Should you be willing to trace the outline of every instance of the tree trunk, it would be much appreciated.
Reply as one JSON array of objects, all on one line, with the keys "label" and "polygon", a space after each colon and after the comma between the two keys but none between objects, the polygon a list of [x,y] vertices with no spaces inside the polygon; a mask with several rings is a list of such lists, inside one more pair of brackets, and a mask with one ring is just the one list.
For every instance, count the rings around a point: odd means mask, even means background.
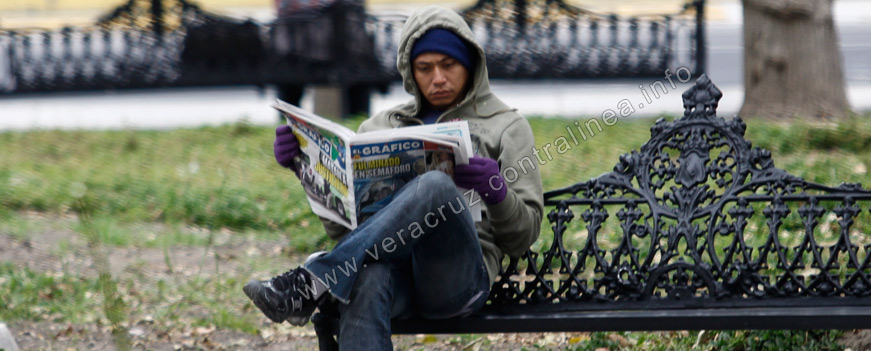
[{"label": "tree trunk", "polygon": [[847,114],[850,108],[846,96],[842,60],[833,18],[833,0],[742,0],[744,20],[744,71],[745,99],[740,114],[745,117],[784,118],[802,117],[825,118],[841,117]]}]

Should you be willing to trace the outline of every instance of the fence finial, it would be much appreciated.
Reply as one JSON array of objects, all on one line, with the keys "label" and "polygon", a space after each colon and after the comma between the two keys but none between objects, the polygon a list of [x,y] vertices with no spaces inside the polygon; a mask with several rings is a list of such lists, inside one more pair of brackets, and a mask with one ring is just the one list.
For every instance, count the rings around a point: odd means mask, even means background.
[{"label": "fence finial", "polygon": [[711,81],[706,74],[702,74],[696,81],[693,86],[682,94],[683,104],[685,109],[683,118],[687,119],[698,118],[715,118],[719,100],[722,98],[722,93]]}]

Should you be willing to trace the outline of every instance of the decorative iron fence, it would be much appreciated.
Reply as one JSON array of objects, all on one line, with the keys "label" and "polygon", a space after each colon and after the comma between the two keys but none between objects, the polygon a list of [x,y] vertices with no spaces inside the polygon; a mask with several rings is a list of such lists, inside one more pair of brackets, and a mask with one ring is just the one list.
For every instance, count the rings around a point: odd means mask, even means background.
[{"label": "decorative iron fence", "polygon": [[[129,0],[90,26],[77,28],[0,30],[0,94],[30,92],[214,85],[271,85],[299,87],[309,84],[332,84],[344,86],[381,86],[400,77],[395,69],[396,48],[404,16],[374,16],[366,13],[362,4],[339,0],[291,12],[268,24],[233,19],[209,13],[184,0]],[[637,77],[660,76],[665,68],[688,67],[696,76],[704,72],[704,0],[690,2],[677,14],[622,18],[615,15],[600,15],[553,0],[539,2],[483,0],[462,12],[487,52],[491,79],[579,79],[603,77]]]},{"label": "decorative iron fence", "polygon": [[523,0],[511,1],[481,0],[475,6],[463,12],[483,44],[492,64],[491,75],[501,78],[565,78],[626,77],[661,76],[664,69],[685,66],[700,76],[704,70],[697,49],[692,47],[703,34],[685,30],[701,25],[692,14],[696,12],[704,14],[704,1],[689,3],[678,14],[649,15],[624,18],[614,15],[598,14],[554,0],[535,1]]},{"label": "decorative iron fence", "polygon": [[[143,11],[136,0],[131,0],[97,21],[93,26],[76,28],[66,27],[55,30],[35,29],[0,30],[0,66],[0,87],[0,92],[30,92],[158,87],[201,83],[207,79],[191,79],[183,63],[191,54],[191,49],[197,50],[195,57],[217,58],[221,61],[232,61],[232,67],[246,62],[237,58],[239,52],[252,45],[238,32],[221,31],[229,26],[244,27],[259,31],[259,27],[251,22],[240,22],[210,14],[185,1],[172,2],[173,6],[164,7],[171,1],[153,1],[149,11]],[[223,51],[214,56],[214,49],[193,46],[185,50],[191,39],[203,34],[203,26],[216,35],[236,39],[231,45],[224,45]],[[245,58],[259,54],[248,49]]]},{"label": "decorative iron fence", "polygon": [[[489,76],[496,79],[575,79],[598,78],[661,77],[665,68],[687,67],[697,77],[705,72],[705,52],[703,24],[704,0],[687,3],[681,11],[675,14],[652,15],[624,18],[614,15],[597,14],[556,1],[549,1],[541,7],[549,10],[530,16],[520,16],[522,10],[513,5],[525,1],[519,0],[497,5],[494,0],[483,0],[474,6],[461,12],[487,53]],[[370,17],[367,23],[367,31],[373,39],[379,62],[385,72],[395,70],[397,45],[404,18],[390,17]]]}]

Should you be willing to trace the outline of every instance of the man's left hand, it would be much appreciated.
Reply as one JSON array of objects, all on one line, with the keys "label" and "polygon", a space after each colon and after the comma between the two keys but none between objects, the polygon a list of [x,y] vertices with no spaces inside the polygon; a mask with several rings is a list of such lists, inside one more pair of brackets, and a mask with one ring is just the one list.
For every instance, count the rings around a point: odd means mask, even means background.
[{"label": "man's left hand", "polygon": [[454,181],[458,186],[469,189],[473,189],[480,194],[484,202],[490,205],[498,204],[504,200],[507,194],[507,187],[504,180],[500,174],[500,170],[497,162],[490,158],[474,156],[469,159],[469,165],[456,165],[454,172]]}]

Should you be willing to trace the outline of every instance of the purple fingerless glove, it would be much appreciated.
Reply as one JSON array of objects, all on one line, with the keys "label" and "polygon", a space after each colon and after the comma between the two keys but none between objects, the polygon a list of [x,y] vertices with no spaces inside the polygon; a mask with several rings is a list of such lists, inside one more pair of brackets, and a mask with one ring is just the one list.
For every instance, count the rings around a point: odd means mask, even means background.
[{"label": "purple fingerless glove", "polygon": [[454,172],[454,181],[458,186],[469,189],[474,189],[481,196],[483,201],[489,205],[497,204],[503,201],[507,194],[507,187],[500,173],[499,166],[495,160],[488,158],[473,156],[469,161],[469,165],[456,165]]},{"label": "purple fingerless glove", "polygon": [[294,173],[298,173],[297,168],[294,162],[294,158],[300,154],[300,145],[290,127],[291,126],[283,125],[276,128],[276,137],[274,143],[274,155],[277,163],[286,168],[288,168],[294,171]]}]

